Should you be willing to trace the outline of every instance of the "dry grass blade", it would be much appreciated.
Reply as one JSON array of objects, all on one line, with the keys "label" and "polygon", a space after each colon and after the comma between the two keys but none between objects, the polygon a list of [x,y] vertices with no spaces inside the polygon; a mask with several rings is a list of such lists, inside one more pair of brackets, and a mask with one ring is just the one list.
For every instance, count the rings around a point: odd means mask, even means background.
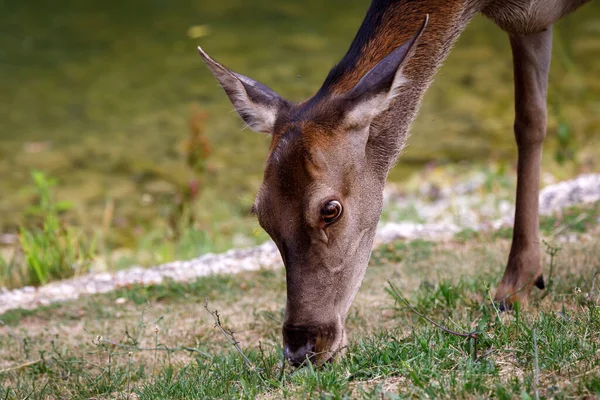
[{"label": "dry grass blade", "polygon": [[395,288],[392,283],[388,281],[388,285],[390,286],[390,291],[395,298],[401,301],[414,313],[423,319],[445,332],[456,336],[463,337],[469,339],[473,341],[473,360],[476,361],[477,359],[477,343],[478,337],[477,332],[462,333],[454,331],[434,321],[428,317],[424,315],[415,309]]},{"label": "dry grass blade", "polygon": [[38,364],[43,361],[41,360],[43,359],[40,359],[18,365],[1,370],[0,371],[0,375],[10,372],[16,371],[25,368]]}]

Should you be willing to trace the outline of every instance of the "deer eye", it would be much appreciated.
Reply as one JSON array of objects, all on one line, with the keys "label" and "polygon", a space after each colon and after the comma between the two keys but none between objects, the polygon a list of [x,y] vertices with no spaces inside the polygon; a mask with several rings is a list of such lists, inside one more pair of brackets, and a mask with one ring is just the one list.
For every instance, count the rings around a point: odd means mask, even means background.
[{"label": "deer eye", "polygon": [[340,202],[336,200],[331,200],[324,204],[320,211],[321,217],[326,224],[332,223],[340,217],[342,213],[342,206]]}]

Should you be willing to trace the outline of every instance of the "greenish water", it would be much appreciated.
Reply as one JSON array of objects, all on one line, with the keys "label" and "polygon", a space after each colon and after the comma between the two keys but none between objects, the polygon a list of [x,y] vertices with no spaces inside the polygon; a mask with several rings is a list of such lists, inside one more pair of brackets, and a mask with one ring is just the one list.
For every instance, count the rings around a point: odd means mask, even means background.
[{"label": "greenish water", "polygon": [[[185,176],[180,147],[187,137],[191,103],[196,103],[209,114],[205,129],[213,148],[202,196],[197,205],[201,219],[221,233],[250,232],[258,225],[246,214],[260,181],[269,137],[245,130],[226,97],[197,56],[195,45],[200,44],[221,63],[263,82],[291,100],[299,100],[314,94],[331,66],[343,56],[368,6],[368,1],[328,0],[247,1],[235,0],[205,1],[176,0],[168,1],[11,1],[0,2],[0,232],[13,231],[32,198],[28,185],[30,171],[37,168],[59,179],[58,198],[73,201],[83,223],[93,227],[103,219],[107,199],[114,199],[115,228],[149,229],[162,217],[174,190],[160,175]],[[400,181],[430,161],[486,163],[491,160],[514,163],[512,81],[512,63],[506,35],[485,18],[477,17],[462,36],[427,95],[407,149],[390,178]],[[598,170],[600,111],[600,5],[595,1],[557,24],[550,90],[550,113],[547,167],[560,172],[554,162],[559,130],[563,143],[576,155],[564,171]],[[141,205],[143,194],[152,194],[153,204]]]}]

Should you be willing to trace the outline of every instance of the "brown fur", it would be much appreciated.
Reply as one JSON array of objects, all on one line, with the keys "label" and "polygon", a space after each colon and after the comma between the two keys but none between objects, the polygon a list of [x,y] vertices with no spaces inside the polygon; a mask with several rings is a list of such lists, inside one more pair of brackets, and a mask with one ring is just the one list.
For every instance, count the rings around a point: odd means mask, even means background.
[{"label": "brown fur", "polygon": [[421,83],[429,78],[422,71],[423,66],[437,66],[447,52],[469,18],[475,11],[471,1],[465,0],[435,1],[412,1],[406,0],[398,2],[385,11],[381,25],[377,27],[375,35],[361,50],[361,56],[353,68],[339,81],[333,87],[335,93],[342,93],[349,90],[375,65],[393,50],[405,42],[417,29],[427,14],[429,14],[429,24],[411,61],[405,71],[408,78]]}]

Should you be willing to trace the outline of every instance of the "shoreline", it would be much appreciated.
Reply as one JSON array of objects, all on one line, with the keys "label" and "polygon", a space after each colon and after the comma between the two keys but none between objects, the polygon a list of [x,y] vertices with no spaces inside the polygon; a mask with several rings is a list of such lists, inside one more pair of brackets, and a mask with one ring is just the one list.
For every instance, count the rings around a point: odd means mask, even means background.
[{"label": "shoreline", "polygon": [[[190,260],[175,261],[148,268],[136,266],[112,273],[106,272],[94,273],[54,282],[38,287],[26,287],[10,290],[0,287],[0,314],[16,308],[33,309],[54,303],[77,299],[82,296],[109,292],[124,287],[137,284],[146,285],[159,284],[167,280],[182,282],[190,281],[205,276],[219,274],[233,274],[246,271],[281,268],[282,264],[278,250],[271,240],[260,245],[244,249],[232,249],[222,253],[208,253]],[[457,233],[464,229],[483,231],[487,229],[495,229],[512,224],[512,210],[504,207],[504,216],[482,223],[468,220],[465,225],[447,221],[418,223],[402,221],[381,223],[376,234],[374,247],[400,239],[408,240],[421,239],[437,241],[450,239]],[[546,186],[540,191],[540,215],[548,215],[574,205],[591,204],[600,201],[600,174],[585,174],[569,180]],[[458,196],[477,199],[481,197],[470,193],[461,195],[450,193],[435,201],[437,208],[449,207],[450,201]],[[388,191],[386,205],[401,201]],[[415,201],[416,197],[411,199],[402,198],[402,201]]]}]

